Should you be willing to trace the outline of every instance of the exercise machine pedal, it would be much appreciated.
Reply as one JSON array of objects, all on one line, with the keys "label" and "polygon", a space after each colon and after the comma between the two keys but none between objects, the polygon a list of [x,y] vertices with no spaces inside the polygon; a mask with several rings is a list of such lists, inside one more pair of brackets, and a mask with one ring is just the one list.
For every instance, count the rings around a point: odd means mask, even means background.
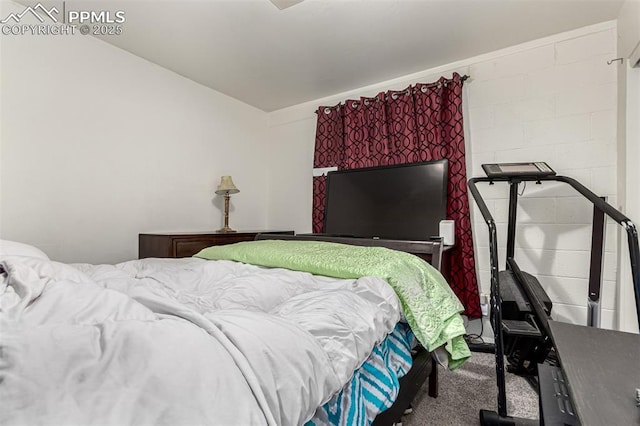
[{"label": "exercise machine pedal", "polygon": [[[527,297],[523,292],[514,275],[513,271],[509,270],[499,271],[499,277],[501,289],[503,316],[504,319],[522,320],[528,315],[532,313],[532,309]],[[530,290],[535,294],[542,303],[546,314],[550,315],[552,308],[552,303],[546,292],[545,292],[537,278],[527,272],[521,271],[523,277]]]},{"label": "exercise machine pedal", "polygon": [[516,320],[502,320],[502,328],[505,333],[506,334],[513,337],[519,336],[534,337],[541,337],[541,333],[539,329],[533,324],[526,321]]},{"label": "exercise machine pedal", "polygon": [[538,364],[539,391],[541,406],[545,408],[541,411],[541,416],[544,421],[543,424],[554,425],[578,426],[581,424],[575,412],[569,393],[568,387],[561,368],[545,364]]}]

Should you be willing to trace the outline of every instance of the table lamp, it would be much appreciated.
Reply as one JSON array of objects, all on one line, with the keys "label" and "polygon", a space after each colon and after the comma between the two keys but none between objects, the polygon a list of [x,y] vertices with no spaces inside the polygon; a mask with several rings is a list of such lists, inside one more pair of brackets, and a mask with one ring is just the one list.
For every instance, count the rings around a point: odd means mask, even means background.
[{"label": "table lamp", "polygon": [[232,180],[231,176],[222,176],[221,181],[215,192],[216,194],[220,195],[224,195],[225,204],[224,205],[224,227],[216,232],[227,233],[237,232],[228,226],[229,214],[229,206],[230,194],[234,194],[239,192],[239,190],[234,184]]}]

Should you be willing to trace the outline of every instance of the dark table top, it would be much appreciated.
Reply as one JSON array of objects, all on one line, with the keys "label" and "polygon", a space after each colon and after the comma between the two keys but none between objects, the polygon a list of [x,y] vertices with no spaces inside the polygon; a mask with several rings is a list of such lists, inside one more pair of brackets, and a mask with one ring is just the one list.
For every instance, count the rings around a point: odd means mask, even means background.
[{"label": "dark table top", "polygon": [[629,333],[595,328],[558,322],[549,321],[551,332],[562,368],[569,385],[570,392],[579,418],[583,426],[592,425],[640,425],[640,407],[636,406],[635,389],[640,387],[640,335]]}]

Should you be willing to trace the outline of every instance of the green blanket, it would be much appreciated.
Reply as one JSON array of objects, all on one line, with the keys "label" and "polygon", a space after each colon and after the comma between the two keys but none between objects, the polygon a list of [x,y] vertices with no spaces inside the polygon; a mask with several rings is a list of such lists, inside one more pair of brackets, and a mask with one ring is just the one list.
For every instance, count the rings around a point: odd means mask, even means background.
[{"label": "green blanket", "polygon": [[375,276],[385,279],[395,291],[401,303],[404,314],[416,337],[425,348],[431,351],[444,344],[449,354],[449,368],[454,369],[459,366],[471,355],[463,337],[465,330],[461,314],[463,307],[441,274],[427,262],[413,255],[381,247],[364,247],[326,242],[302,241],[264,240],[211,247],[201,250],[195,257],[213,260],[228,260],[268,267],[275,267],[306,272],[314,274],[347,279],[355,279],[366,276]]}]

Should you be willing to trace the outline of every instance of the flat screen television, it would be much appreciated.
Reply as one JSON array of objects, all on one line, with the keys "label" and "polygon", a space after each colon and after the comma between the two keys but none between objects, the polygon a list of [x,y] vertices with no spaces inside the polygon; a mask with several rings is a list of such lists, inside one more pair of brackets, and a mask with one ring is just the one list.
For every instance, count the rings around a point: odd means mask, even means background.
[{"label": "flat screen television", "polygon": [[323,232],[327,234],[369,238],[412,240],[423,241],[439,234],[439,222],[446,217],[448,160],[415,163],[402,165],[365,168],[330,172],[327,176],[327,189]]}]

